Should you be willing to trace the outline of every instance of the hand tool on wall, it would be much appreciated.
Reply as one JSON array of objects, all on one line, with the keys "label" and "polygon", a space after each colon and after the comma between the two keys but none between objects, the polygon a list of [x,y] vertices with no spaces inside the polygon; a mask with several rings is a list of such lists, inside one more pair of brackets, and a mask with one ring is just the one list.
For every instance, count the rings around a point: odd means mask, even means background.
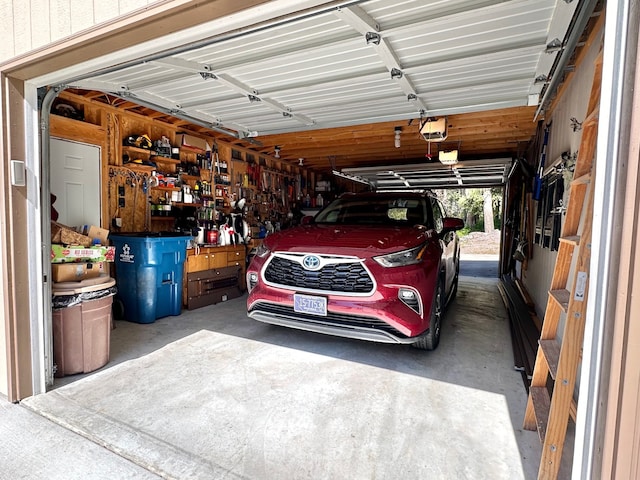
[{"label": "hand tool on wall", "polygon": [[538,168],[536,175],[534,179],[533,192],[533,196],[534,200],[539,201],[541,197],[542,183],[542,179],[546,157],[546,150],[548,142],[549,134],[549,126],[547,125],[544,130],[544,136],[540,156],[540,160]]}]

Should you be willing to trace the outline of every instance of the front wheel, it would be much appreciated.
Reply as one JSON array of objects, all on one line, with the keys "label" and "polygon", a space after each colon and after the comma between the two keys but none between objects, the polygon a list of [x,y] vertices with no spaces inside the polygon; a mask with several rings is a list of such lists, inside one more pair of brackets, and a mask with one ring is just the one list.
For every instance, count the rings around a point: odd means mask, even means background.
[{"label": "front wheel", "polygon": [[412,344],[413,347],[424,350],[433,350],[438,346],[439,342],[443,310],[442,301],[443,288],[441,279],[437,284],[430,315],[430,324],[428,332],[420,337],[418,341]]}]

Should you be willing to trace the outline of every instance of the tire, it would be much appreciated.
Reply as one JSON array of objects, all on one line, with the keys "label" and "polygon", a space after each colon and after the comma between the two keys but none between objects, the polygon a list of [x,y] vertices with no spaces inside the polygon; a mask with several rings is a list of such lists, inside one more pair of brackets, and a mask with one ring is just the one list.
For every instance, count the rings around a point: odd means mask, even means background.
[{"label": "tire", "polygon": [[439,343],[443,312],[443,284],[442,280],[439,280],[436,287],[430,315],[430,326],[428,332],[424,334],[414,343],[411,345],[415,348],[423,350],[435,350]]}]

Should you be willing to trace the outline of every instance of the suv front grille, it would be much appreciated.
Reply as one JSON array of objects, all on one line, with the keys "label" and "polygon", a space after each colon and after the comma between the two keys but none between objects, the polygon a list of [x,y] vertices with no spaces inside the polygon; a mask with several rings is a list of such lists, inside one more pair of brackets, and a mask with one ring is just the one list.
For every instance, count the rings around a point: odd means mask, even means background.
[{"label": "suv front grille", "polygon": [[327,263],[318,271],[308,271],[298,262],[291,259],[274,256],[269,263],[264,273],[265,280],[272,284],[301,289],[306,289],[331,292],[340,292],[352,294],[363,294],[373,292],[374,284],[369,274],[360,261],[355,258],[353,262]]}]

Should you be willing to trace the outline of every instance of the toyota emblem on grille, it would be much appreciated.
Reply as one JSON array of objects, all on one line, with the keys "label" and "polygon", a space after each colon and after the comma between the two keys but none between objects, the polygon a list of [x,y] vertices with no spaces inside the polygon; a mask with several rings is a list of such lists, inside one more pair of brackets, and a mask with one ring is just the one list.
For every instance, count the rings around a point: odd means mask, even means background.
[{"label": "toyota emblem on grille", "polygon": [[303,267],[307,270],[314,271],[318,270],[322,267],[321,266],[320,258],[314,255],[306,255],[302,260]]}]

